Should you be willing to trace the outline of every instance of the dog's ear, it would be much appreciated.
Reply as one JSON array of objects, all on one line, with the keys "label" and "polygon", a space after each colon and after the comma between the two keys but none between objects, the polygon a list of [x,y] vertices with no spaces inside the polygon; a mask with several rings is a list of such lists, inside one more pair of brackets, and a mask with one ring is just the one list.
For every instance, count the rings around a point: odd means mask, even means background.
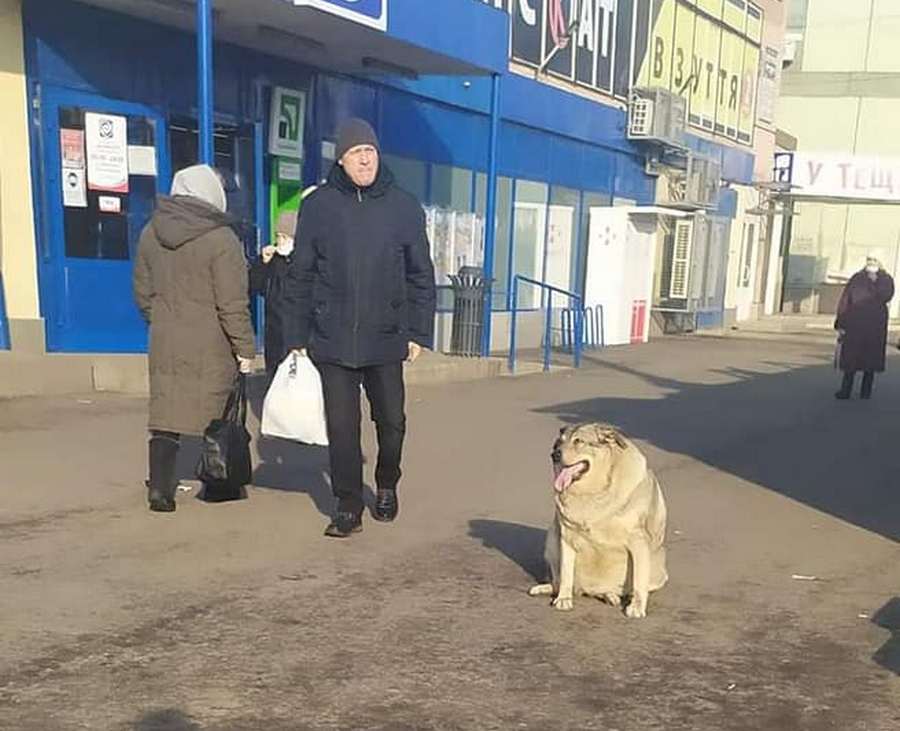
[{"label": "dog's ear", "polygon": [[623,434],[617,429],[614,428],[610,430],[609,435],[620,449],[626,450],[628,446],[627,442]]},{"label": "dog's ear", "polygon": [[566,434],[568,427],[562,427],[559,431],[559,436],[563,436]]},{"label": "dog's ear", "polygon": [[623,434],[617,429],[609,425],[603,425],[599,424],[594,426],[594,429],[598,446],[605,445],[613,445],[618,446],[621,450],[626,450],[628,445]]}]

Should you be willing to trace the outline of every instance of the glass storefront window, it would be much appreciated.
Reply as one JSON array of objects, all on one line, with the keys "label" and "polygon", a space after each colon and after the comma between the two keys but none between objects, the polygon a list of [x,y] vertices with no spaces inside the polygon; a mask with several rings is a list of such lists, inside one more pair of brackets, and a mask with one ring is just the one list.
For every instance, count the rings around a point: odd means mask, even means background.
[{"label": "glass storefront window", "polygon": [[547,247],[544,279],[548,284],[572,291],[577,291],[576,275],[577,265],[577,231],[579,216],[579,191],[560,187],[552,187],[550,195],[549,217],[547,235]]},{"label": "glass storefront window", "polygon": [[487,174],[478,172],[480,173],[476,173],[475,186],[475,197],[474,206],[475,212],[483,218],[486,216],[487,192]]},{"label": "glass storefront window", "polygon": [[382,154],[381,159],[390,169],[393,174],[398,185],[405,190],[413,195],[422,203],[426,203],[427,187],[427,177],[428,173],[426,163],[413,159],[387,154]]},{"label": "glass storefront window", "polygon": [[[153,175],[129,175],[128,193],[110,193],[83,189],[84,181],[77,184],[68,180],[85,174],[83,164],[79,167],[71,162],[77,155],[74,147],[62,153],[72,159],[64,160],[63,181],[76,194],[68,193],[63,202],[63,226],[66,256],[70,258],[88,259],[127,260],[131,258],[136,248],[140,233],[152,214],[157,188],[157,178]],[[138,147],[152,148],[154,156],[156,129],[153,121],[139,116],[126,117],[127,144]],[[86,110],[76,107],[64,107],[59,109],[59,126],[63,134],[74,132],[84,135]]]},{"label": "glass storefront window", "polygon": [[[513,272],[537,281],[541,281],[543,274],[545,246],[547,230],[547,209],[549,188],[547,184],[524,180],[516,182],[514,211]],[[532,285],[520,284],[519,297],[516,307],[529,309],[539,307],[542,299],[541,288]]]},{"label": "glass storefront window", "polygon": [[509,284],[509,259],[511,236],[512,200],[513,182],[511,178],[499,177],[497,181],[496,212],[496,229],[495,236],[493,298],[492,305],[494,310],[504,310],[508,309]]},{"label": "glass storefront window", "polygon": [[435,206],[447,208],[457,211],[470,212],[472,207],[472,171],[464,169],[435,164],[431,166],[431,198],[430,203]]},{"label": "glass storefront window", "polygon": [[585,192],[583,196],[582,208],[580,212],[581,221],[580,234],[580,244],[572,255],[577,258],[572,268],[573,283],[573,291],[580,292],[586,291],[586,276],[588,251],[590,243],[590,212],[592,208],[603,207],[608,207],[612,205],[612,201],[610,195],[594,192]]}]

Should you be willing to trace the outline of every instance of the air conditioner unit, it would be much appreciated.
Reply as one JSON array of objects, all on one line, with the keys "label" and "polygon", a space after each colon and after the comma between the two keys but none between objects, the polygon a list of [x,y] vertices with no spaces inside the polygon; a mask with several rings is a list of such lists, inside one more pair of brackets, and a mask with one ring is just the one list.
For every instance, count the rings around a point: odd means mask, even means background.
[{"label": "air conditioner unit", "polygon": [[653,142],[680,149],[684,147],[685,139],[685,125],[687,106],[686,99],[663,88],[637,88],[633,90],[629,104],[628,137],[633,140]]},{"label": "air conditioner unit", "polygon": [[687,210],[713,209],[719,207],[720,165],[712,159],[690,155],[685,170],[670,170],[668,174],[668,195],[665,204]]},{"label": "air conditioner unit", "polygon": [[680,299],[684,300],[688,298],[689,291],[691,264],[691,258],[693,246],[693,221],[678,219],[675,224],[671,271],[669,282],[669,298],[674,299]]},{"label": "air conditioner unit", "polygon": [[689,161],[687,179],[687,189],[686,194],[689,201],[695,203],[699,207],[709,209],[717,208],[719,204],[721,165],[715,160],[708,158],[692,156]]}]

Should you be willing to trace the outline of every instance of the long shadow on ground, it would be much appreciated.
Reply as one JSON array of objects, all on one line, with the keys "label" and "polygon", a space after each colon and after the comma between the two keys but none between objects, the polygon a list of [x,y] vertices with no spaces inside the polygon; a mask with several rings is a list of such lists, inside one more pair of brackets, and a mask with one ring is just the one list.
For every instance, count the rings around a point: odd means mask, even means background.
[{"label": "long shadow on ground", "polygon": [[834,370],[822,366],[792,367],[787,364],[764,364],[781,368],[780,372],[758,372],[729,368],[720,372],[729,382],[712,384],[686,382],[591,358],[594,365],[640,379],[664,393],[659,398],[622,398],[608,395],[541,408],[538,412],[555,414],[565,423],[600,421],[616,423],[630,435],[668,452],[687,455],[716,468],[786,496],[895,541],[900,540],[900,502],[896,494],[897,478],[896,462],[885,457],[896,452],[900,441],[900,421],[892,404],[900,395],[895,381],[885,378],[877,380],[874,400],[837,402],[832,395],[837,384]]},{"label": "long shadow on ground", "polygon": [[520,567],[537,581],[545,581],[547,571],[543,557],[546,532],[543,528],[537,528],[520,524],[486,519],[476,519],[469,522],[469,536],[478,540],[486,547],[501,552]]},{"label": "long shadow on ground", "polygon": [[871,622],[891,632],[891,636],[875,654],[873,659],[881,666],[899,676],[900,676],[900,595],[892,599],[876,613]]}]

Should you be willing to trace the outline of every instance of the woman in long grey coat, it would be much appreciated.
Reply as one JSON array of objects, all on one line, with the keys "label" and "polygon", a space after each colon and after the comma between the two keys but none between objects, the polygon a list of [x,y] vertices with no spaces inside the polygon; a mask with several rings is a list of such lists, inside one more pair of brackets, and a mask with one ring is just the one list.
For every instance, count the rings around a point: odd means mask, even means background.
[{"label": "woman in long grey coat", "polygon": [[846,286],[839,303],[834,329],[840,332],[841,345],[839,365],[844,374],[842,387],[836,394],[837,399],[848,400],[852,393],[856,372],[863,371],[861,398],[871,399],[875,373],[885,371],[888,318],[888,305],[894,294],[894,283],[892,278],[883,268],[877,258],[869,256],[865,269],[853,275]]},{"label": "woman in long grey coat", "polygon": [[213,418],[220,418],[239,369],[247,373],[256,348],[250,317],[247,266],[241,244],[230,227],[225,190],[218,174],[210,166],[200,165],[182,170],[175,176],[170,197],[160,197],[156,211],[141,235],[134,271],[134,291],[137,303],[150,328],[149,369],[150,376],[149,453],[148,499],[151,511],[174,512],[177,479],[174,468],[182,434],[201,435]]}]

